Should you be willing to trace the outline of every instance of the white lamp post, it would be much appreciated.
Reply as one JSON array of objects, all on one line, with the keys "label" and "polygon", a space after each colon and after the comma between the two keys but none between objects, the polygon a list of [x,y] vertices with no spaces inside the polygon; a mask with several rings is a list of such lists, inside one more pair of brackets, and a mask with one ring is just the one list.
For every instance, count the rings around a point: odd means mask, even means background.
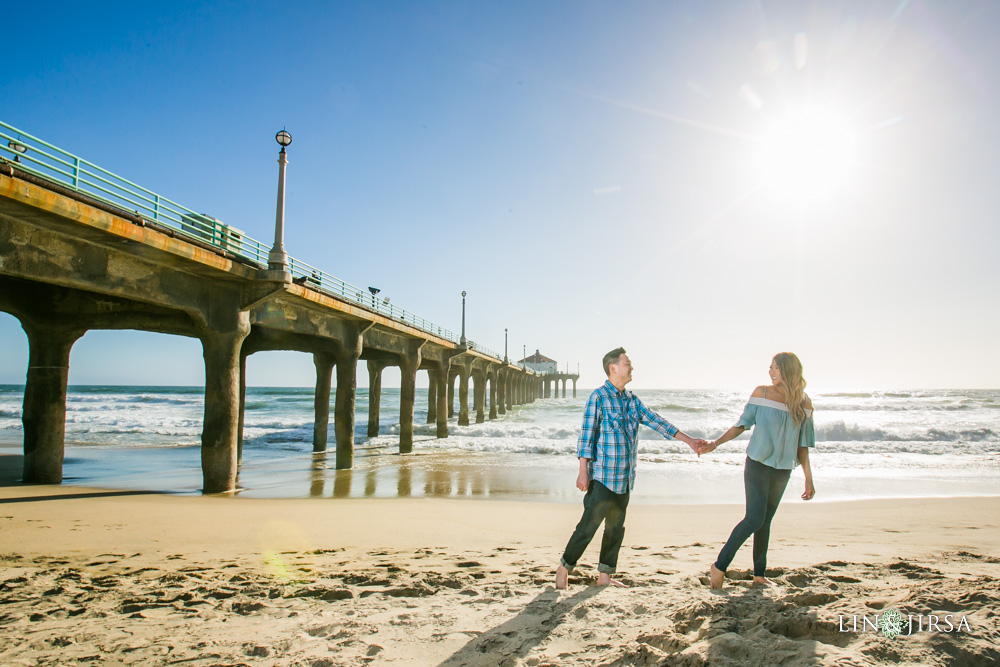
[{"label": "white lamp post", "polygon": [[462,330],[460,340],[460,345],[464,347],[467,343],[465,332],[465,305],[466,291],[462,290]]},{"label": "white lamp post", "polygon": [[276,134],[276,141],[281,147],[278,158],[279,172],[274,243],[268,257],[268,266],[270,270],[288,272],[288,257],[283,244],[284,210],[285,180],[285,169],[287,164],[286,147],[292,143],[292,136],[284,129]]}]

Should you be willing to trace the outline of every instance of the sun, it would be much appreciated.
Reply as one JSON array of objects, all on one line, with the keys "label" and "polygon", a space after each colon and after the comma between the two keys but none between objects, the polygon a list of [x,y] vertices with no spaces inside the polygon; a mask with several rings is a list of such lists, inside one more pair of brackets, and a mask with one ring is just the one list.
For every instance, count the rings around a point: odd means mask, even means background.
[{"label": "sun", "polygon": [[771,125],[760,138],[756,166],[760,186],[779,197],[802,201],[832,195],[848,185],[856,170],[857,152],[857,134],[846,118],[829,111],[804,109],[788,114]]}]

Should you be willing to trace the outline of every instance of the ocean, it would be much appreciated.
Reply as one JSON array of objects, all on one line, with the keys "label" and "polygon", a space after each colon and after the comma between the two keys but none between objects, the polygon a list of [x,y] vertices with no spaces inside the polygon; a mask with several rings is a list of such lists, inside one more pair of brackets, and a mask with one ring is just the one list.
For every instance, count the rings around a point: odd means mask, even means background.
[{"label": "ocean", "polygon": [[[434,424],[426,424],[426,391],[418,388],[413,455],[397,454],[399,389],[382,389],[379,436],[367,437],[368,395],[362,388],[357,393],[354,470],[337,472],[333,465],[333,424],[328,457],[312,453],[313,388],[247,388],[244,443],[239,495],[254,497],[467,497],[579,502],[580,494],[574,487],[577,464],[574,453],[587,391],[579,389],[577,398],[540,399],[487,422],[460,428],[452,418],[447,439],[436,439]],[[1000,495],[1000,390],[911,390],[813,393],[817,445],[811,457],[817,493],[816,501],[910,497]],[[200,493],[200,436],[203,402],[201,387],[71,386],[67,402],[64,484],[184,493]],[[644,428],[640,430],[638,478],[632,503],[743,503],[742,472],[747,433],[700,459],[685,445]],[[638,390],[634,392],[651,408],[694,437],[715,438],[737,420],[748,393],[722,390]],[[0,452],[20,453],[23,386],[0,385]],[[794,472],[784,501],[801,502],[802,471]]]}]

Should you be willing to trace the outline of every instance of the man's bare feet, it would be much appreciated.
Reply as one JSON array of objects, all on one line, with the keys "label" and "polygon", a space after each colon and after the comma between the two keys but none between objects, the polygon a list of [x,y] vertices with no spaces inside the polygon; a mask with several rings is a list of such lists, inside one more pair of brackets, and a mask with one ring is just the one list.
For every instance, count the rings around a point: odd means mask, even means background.
[{"label": "man's bare feet", "polygon": [[725,573],[717,568],[713,562],[710,567],[710,588],[714,590],[720,590],[723,586]]},{"label": "man's bare feet", "polygon": [[611,579],[610,574],[602,572],[598,574],[597,585],[600,586],[608,586],[624,588],[629,588],[629,586],[619,581]]},{"label": "man's bare feet", "polygon": [[557,567],[556,574],[556,579],[555,588],[562,590],[567,588],[569,570],[561,564]]},{"label": "man's bare feet", "polygon": [[753,579],[753,583],[756,585],[768,586],[769,587],[776,587],[779,585],[772,580],[762,576],[755,576]]}]

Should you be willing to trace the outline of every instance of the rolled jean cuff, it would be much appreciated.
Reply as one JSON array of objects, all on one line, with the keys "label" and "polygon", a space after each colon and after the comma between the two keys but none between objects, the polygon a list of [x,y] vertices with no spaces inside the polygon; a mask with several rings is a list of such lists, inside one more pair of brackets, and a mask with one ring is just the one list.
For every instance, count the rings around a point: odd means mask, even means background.
[{"label": "rolled jean cuff", "polygon": [[600,573],[611,574],[616,574],[616,568],[611,566],[606,565],[601,562],[598,566],[598,570]]},{"label": "rolled jean cuff", "polygon": [[560,558],[561,565],[567,569],[571,574],[575,567],[575,564],[571,564],[567,562],[564,558]]}]

